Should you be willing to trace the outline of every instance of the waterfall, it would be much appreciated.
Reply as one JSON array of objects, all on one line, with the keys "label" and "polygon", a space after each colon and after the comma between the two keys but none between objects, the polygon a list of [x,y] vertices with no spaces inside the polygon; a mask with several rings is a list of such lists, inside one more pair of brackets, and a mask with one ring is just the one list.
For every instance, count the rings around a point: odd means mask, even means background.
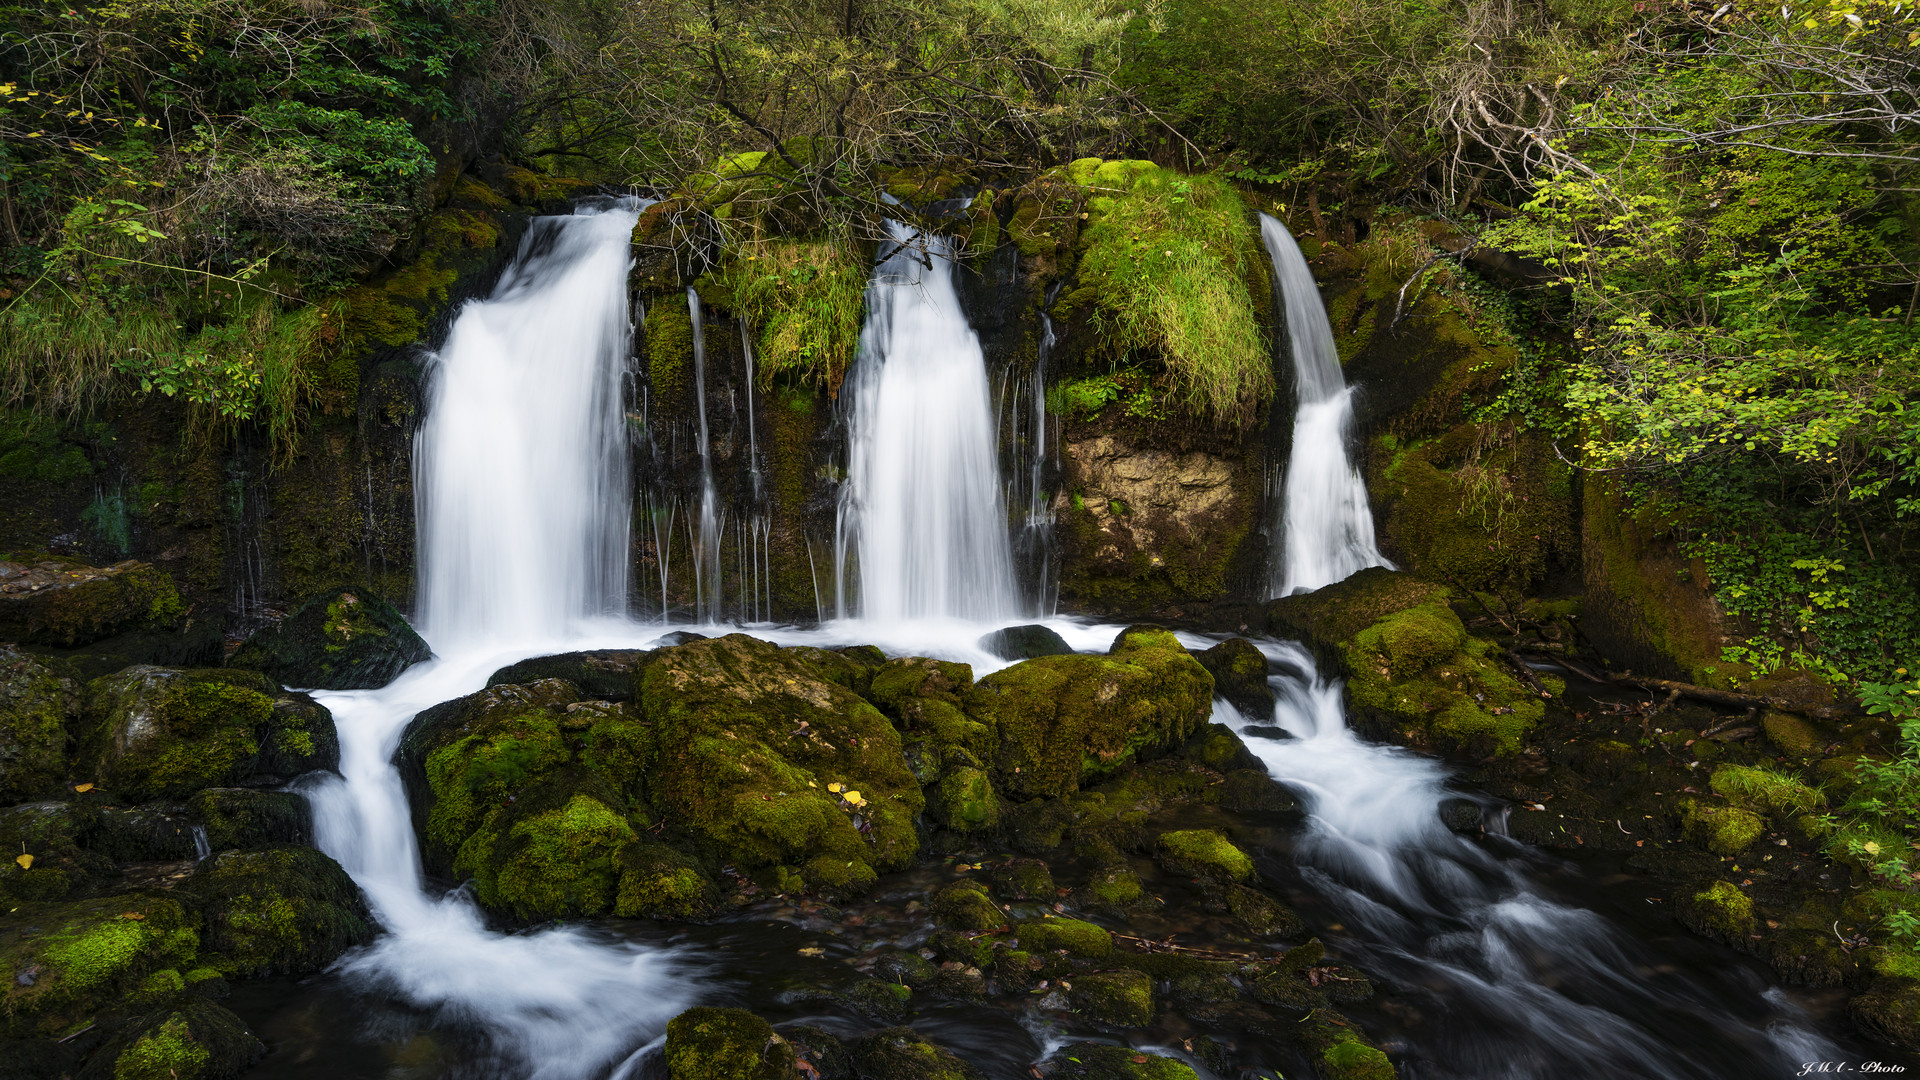
[{"label": "waterfall", "polygon": [[1346,450],[1353,423],[1352,391],[1345,382],[1330,324],[1307,262],[1286,227],[1270,216],[1261,214],[1262,234],[1282,299],[1297,387],[1297,407],[1290,455],[1279,503],[1282,556],[1270,565],[1269,595],[1281,596],[1310,591],[1338,582],[1369,566],[1392,566],[1377,550],[1367,489]]},{"label": "waterfall", "polygon": [[346,978],[435,1014],[449,1026],[483,1032],[507,1061],[506,1074],[543,1080],[587,1080],[629,1056],[693,997],[670,956],[566,927],[509,935],[492,932],[464,891],[437,896],[425,890],[406,792],[391,759],[406,725],[419,710],[478,689],[498,666],[529,655],[582,647],[593,618],[623,606],[629,500],[620,389],[628,353],[627,278],[629,238],[639,207],[628,200],[562,217],[536,219],[492,298],[463,307],[430,371],[429,415],[416,441],[423,628],[437,655],[380,690],[314,694],[333,712],[341,747],[340,777],[323,776],[309,790],[317,846],[337,860],[363,889],[383,932],[370,947],[350,953],[337,968]]},{"label": "waterfall", "polygon": [[991,398],[981,345],[962,313],[953,280],[953,254],[947,241],[889,222],[890,235],[866,293],[867,318],[845,396],[851,400],[848,473],[836,532],[840,571],[836,607],[841,618],[854,614],[847,584],[857,571],[859,616],[872,620],[955,618],[983,621],[1011,616],[1017,609],[1006,514],[1000,488]]},{"label": "waterfall", "polygon": [[710,433],[705,386],[705,344],[702,305],[696,290],[690,285],[686,291],[691,323],[702,486],[697,539],[693,546],[697,611],[696,616],[699,622],[718,622],[723,619],[722,602],[723,597],[721,544],[724,527],[712,474]]},{"label": "waterfall", "polygon": [[425,421],[415,440],[416,508],[419,550],[419,616],[424,636],[440,649],[467,648],[511,632],[530,639],[557,637],[583,617],[624,610],[628,572],[629,486],[622,390],[630,330],[626,308],[626,250],[617,231],[630,212],[618,211],[536,219],[490,300],[466,305],[452,325],[443,348],[429,359]]}]

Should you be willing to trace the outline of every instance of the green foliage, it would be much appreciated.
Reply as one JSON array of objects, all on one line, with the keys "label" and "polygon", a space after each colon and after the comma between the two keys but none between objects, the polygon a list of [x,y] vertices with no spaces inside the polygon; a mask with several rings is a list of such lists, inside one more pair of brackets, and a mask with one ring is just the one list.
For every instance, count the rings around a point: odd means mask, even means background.
[{"label": "green foliage", "polygon": [[771,387],[779,379],[824,386],[836,392],[856,349],[861,326],[867,270],[854,245],[844,240],[776,240],[752,243],[734,251],[722,279],[738,307],[759,330],[755,366],[762,385]]},{"label": "green foliage", "polygon": [[1164,365],[1175,393],[1197,412],[1222,420],[1245,420],[1273,395],[1272,357],[1256,316],[1248,280],[1262,280],[1263,259],[1249,209],[1236,190],[1216,176],[1183,176],[1147,162],[1083,159],[1068,166],[1067,177],[1088,190],[1078,275],[1105,320],[1116,359],[1142,350]]}]

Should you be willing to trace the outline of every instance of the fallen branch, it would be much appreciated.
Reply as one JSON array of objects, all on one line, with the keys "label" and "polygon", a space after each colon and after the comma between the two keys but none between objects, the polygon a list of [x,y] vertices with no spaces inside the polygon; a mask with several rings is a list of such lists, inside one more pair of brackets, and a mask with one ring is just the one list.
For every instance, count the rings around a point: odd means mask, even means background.
[{"label": "fallen branch", "polygon": [[1564,658],[1554,658],[1556,663],[1589,681],[1632,686],[1654,692],[1664,692],[1669,696],[1661,707],[1668,707],[1678,696],[1730,708],[1746,710],[1748,715],[1730,723],[1748,720],[1756,710],[1778,711],[1828,720],[1861,715],[1856,707],[1842,704],[1810,706],[1779,697],[1734,692],[1676,681],[1600,671],[1586,667]]}]

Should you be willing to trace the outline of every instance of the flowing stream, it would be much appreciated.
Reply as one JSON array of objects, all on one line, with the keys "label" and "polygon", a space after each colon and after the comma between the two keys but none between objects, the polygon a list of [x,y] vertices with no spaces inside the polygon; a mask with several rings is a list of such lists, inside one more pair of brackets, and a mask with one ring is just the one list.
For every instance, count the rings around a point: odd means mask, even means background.
[{"label": "flowing stream", "polygon": [[[849,464],[840,517],[838,614],[881,624],[930,619],[996,620],[1014,615],[1017,605],[1010,542],[998,471],[995,428],[987,373],[979,340],[963,314],[954,285],[953,253],[945,240],[889,222],[891,241],[884,249],[866,294],[867,319],[850,376]],[[858,603],[849,594],[850,554],[857,556]]]},{"label": "flowing stream", "polygon": [[1269,592],[1274,597],[1310,592],[1372,566],[1392,566],[1377,550],[1366,484],[1348,454],[1347,444],[1353,424],[1352,389],[1346,385],[1332,330],[1311,270],[1293,237],[1280,221],[1262,213],[1260,225],[1284,308],[1284,319],[1296,377],[1297,410],[1280,511],[1281,557],[1271,562]]},{"label": "flowing stream", "polygon": [[491,299],[464,307],[431,367],[429,411],[416,445],[423,631],[437,655],[381,690],[315,694],[333,713],[341,743],[341,774],[310,790],[317,841],[363,888],[384,934],[341,962],[345,978],[432,1012],[444,1025],[481,1031],[493,1046],[500,1074],[564,1080],[598,1075],[654,1037],[694,994],[673,956],[563,927],[516,935],[493,932],[464,892],[435,896],[425,889],[406,794],[391,759],[405,726],[419,710],[481,688],[494,669],[530,654],[562,650],[592,633],[596,617],[619,611],[625,595],[629,498],[619,386],[629,347],[625,273],[637,205],[627,201],[535,221]]}]

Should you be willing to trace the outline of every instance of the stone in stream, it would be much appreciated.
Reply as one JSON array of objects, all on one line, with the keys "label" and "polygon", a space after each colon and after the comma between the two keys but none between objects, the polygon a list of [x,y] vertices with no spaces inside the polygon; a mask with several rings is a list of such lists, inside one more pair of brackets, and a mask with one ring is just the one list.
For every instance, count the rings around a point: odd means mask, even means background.
[{"label": "stone in stream", "polygon": [[622,701],[631,697],[633,677],[651,650],[609,649],[558,654],[529,658],[496,670],[487,680],[487,687],[509,684],[523,684],[545,679],[563,679],[573,684],[586,696],[611,701]]},{"label": "stone in stream", "polygon": [[1228,701],[1247,718],[1258,720],[1272,718],[1275,698],[1268,684],[1268,660],[1248,639],[1234,637],[1196,654],[1196,660],[1214,676],[1216,695]]},{"label": "stone in stream", "polygon": [[788,1080],[796,1074],[794,1047],[775,1033],[770,1023],[744,1009],[704,1007],[691,1008],[668,1021],[664,1052],[668,1080]]},{"label": "stone in stream", "polygon": [[200,862],[180,891],[203,917],[202,946],[224,956],[223,973],[244,976],[311,974],[327,966],[349,947],[371,940],[372,926],[366,903],[355,883],[333,859],[311,847],[287,846],[266,849],[223,852]]},{"label": "stone in stream", "polygon": [[388,684],[408,667],[431,657],[430,649],[397,610],[366,588],[339,586],[306,599],[276,626],[255,633],[228,661],[229,666],[261,670],[286,685],[329,690],[377,689]]},{"label": "stone in stream", "polygon": [[1198,1074],[1188,1065],[1176,1059],[1124,1046],[1086,1042],[1070,1043],[1056,1051],[1049,1060],[1055,1065],[1050,1080],[1199,1080]]},{"label": "stone in stream", "polygon": [[1055,631],[1043,625],[1032,624],[1003,628],[983,636],[978,643],[983,650],[1002,659],[1019,660],[1048,656],[1073,654],[1075,650]]}]

